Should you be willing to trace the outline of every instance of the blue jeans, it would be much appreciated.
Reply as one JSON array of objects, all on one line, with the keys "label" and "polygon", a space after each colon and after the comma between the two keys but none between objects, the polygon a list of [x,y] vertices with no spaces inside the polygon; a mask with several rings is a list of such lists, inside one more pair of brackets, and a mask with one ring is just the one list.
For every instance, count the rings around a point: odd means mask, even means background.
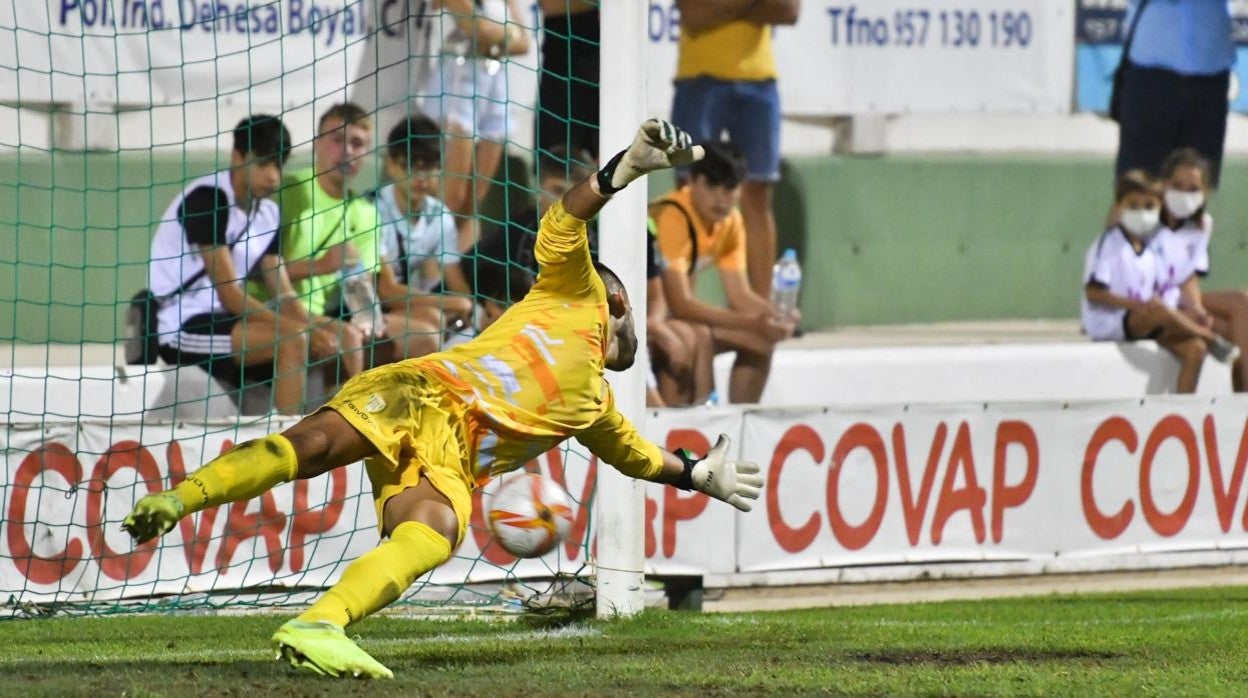
[{"label": "blue jeans", "polygon": [[676,81],[672,112],[672,123],[688,132],[696,142],[720,141],[725,133],[734,145],[743,152],[747,161],[747,179],[754,181],[776,182],[780,175],[780,156],[779,143],[780,115],[779,96],[775,81],[727,81],[704,76]]}]

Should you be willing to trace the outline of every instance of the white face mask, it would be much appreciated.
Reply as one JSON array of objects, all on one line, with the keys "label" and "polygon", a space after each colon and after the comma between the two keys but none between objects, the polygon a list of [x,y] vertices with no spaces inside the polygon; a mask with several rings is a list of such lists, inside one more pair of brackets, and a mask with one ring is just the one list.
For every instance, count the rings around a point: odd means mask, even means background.
[{"label": "white face mask", "polygon": [[1158,229],[1160,222],[1160,210],[1155,208],[1147,209],[1126,209],[1121,212],[1119,221],[1121,226],[1131,234],[1144,238],[1150,238]]},{"label": "white face mask", "polygon": [[1176,219],[1185,220],[1189,218],[1204,205],[1205,199],[1203,191],[1195,191],[1191,192],[1174,189],[1167,189],[1164,194],[1165,207]]}]

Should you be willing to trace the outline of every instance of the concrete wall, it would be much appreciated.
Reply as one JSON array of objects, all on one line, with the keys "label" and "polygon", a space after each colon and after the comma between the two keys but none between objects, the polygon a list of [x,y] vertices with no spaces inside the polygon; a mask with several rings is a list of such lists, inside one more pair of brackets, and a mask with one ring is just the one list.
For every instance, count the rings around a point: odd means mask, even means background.
[{"label": "concrete wall", "polygon": [[[1110,200],[1110,160],[1101,156],[908,155],[796,158],[786,161],[776,203],[782,245],[799,248],[806,271],[802,307],[807,327],[971,319],[1073,317],[1077,312],[1078,287],[1085,249],[1098,232]],[[214,155],[88,154],[23,150],[0,153],[0,339],[22,342],[111,342],[119,333],[122,304],[143,283],[152,227],[184,180],[217,168]],[[1248,184],[1248,159],[1227,162],[1223,187],[1212,208],[1219,221],[1213,244],[1213,273],[1206,287],[1248,287],[1248,199],[1235,195]],[[524,163],[511,162],[513,180],[528,181]],[[658,177],[650,185],[656,195],[671,182]],[[369,165],[360,186],[369,186],[376,173]],[[714,297],[713,274],[699,288]],[[522,184],[515,185],[512,195],[523,195]]]}]

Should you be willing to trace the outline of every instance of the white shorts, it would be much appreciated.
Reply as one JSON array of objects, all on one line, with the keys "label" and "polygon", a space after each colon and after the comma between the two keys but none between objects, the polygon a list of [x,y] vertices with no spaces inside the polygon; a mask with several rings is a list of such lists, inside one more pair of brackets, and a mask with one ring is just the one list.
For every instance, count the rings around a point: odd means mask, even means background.
[{"label": "white shorts", "polygon": [[1128,340],[1126,329],[1127,310],[1123,309],[1103,310],[1093,313],[1085,313],[1083,320],[1084,331],[1093,341],[1114,341],[1119,342]]},{"label": "white shorts", "polygon": [[441,60],[441,70],[435,70],[427,92],[421,100],[421,109],[438,123],[471,133],[477,138],[504,141],[507,133],[507,112],[508,108],[506,66],[497,60],[480,58],[467,58],[444,54]]}]

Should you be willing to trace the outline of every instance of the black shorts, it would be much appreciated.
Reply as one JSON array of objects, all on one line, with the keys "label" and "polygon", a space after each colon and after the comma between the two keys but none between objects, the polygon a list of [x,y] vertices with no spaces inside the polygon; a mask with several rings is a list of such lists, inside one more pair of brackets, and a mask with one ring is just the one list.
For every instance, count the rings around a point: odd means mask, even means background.
[{"label": "black shorts", "polygon": [[[258,383],[272,380],[274,374],[272,361],[250,366],[241,366],[239,356],[230,351],[225,353],[197,351],[161,344],[158,349],[159,357],[168,364],[198,366],[228,386],[237,387],[247,383]],[[208,337],[215,337],[218,343],[230,337],[234,326],[240,318],[229,313],[213,312],[194,316],[185,321],[180,328],[180,333]]]},{"label": "black shorts", "polygon": [[1132,333],[1129,326],[1129,319],[1131,315],[1131,311],[1127,310],[1123,315],[1122,320],[1123,335],[1127,341],[1155,340],[1161,335],[1162,331],[1161,327],[1154,328],[1147,336],[1137,336]]},{"label": "black shorts", "polygon": [[1223,155],[1228,109],[1229,71],[1205,76],[1187,76],[1165,69],[1144,67],[1127,64],[1120,95],[1121,113],[1116,174],[1120,175],[1128,170],[1140,168],[1156,174],[1166,157],[1178,147],[1192,147],[1210,161],[1212,184],[1217,187]]}]

